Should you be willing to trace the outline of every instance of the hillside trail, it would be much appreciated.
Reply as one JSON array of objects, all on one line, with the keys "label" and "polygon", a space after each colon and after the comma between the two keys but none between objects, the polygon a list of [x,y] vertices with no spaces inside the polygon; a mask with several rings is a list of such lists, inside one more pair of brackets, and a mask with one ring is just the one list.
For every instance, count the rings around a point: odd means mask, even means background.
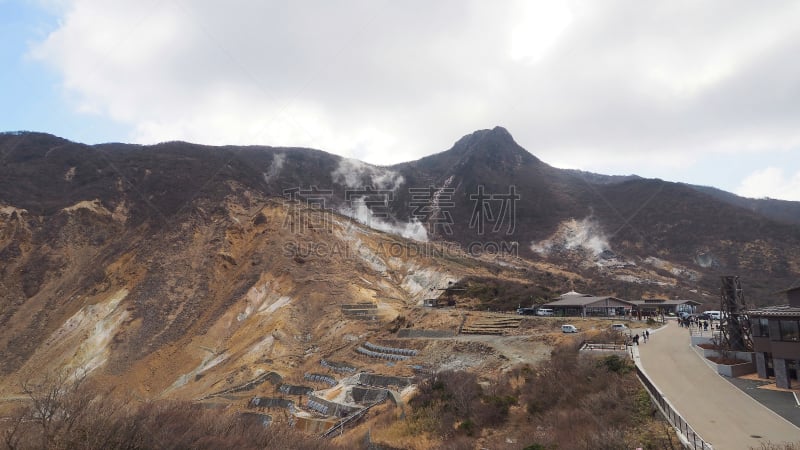
[{"label": "hillside trail", "polygon": [[800,429],[753,399],[722,377],[691,348],[689,335],[686,329],[679,327],[676,322],[670,321],[666,326],[652,333],[648,343],[638,345],[641,362],[647,375],[675,408],[699,435],[716,450],[758,448],[764,443],[770,442],[774,444],[800,441]]}]

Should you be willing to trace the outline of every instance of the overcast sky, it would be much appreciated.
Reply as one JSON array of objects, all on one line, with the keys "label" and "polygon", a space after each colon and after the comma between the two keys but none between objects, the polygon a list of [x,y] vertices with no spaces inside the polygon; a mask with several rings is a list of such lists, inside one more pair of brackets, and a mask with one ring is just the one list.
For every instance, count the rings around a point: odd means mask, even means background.
[{"label": "overcast sky", "polygon": [[800,11],[800,1],[781,2],[672,0],[659,2],[625,1],[379,1],[39,0],[0,0],[0,55],[5,67],[0,73],[0,129],[45,131],[87,144],[112,141],[146,143],[179,140],[208,144],[256,144],[312,147],[378,164],[392,164],[448,149],[459,137],[478,129],[505,126],[524,148],[551,165],[609,174],[631,174],[715,186],[743,195],[800,200]]}]

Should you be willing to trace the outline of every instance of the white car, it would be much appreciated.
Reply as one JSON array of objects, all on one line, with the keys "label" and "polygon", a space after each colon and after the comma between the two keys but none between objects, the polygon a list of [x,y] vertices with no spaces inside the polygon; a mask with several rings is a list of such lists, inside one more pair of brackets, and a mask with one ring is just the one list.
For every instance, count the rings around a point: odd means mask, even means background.
[{"label": "white car", "polygon": [[536,314],[538,316],[552,316],[555,314],[554,313],[553,309],[547,308],[541,308],[537,309]]},{"label": "white car", "polygon": [[578,328],[573,325],[569,324],[565,324],[561,326],[561,329],[563,333],[576,333],[579,331]]},{"label": "white car", "polygon": [[628,331],[628,327],[624,324],[618,323],[611,325],[611,329],[615,331],[623,332],[627,332]]}]

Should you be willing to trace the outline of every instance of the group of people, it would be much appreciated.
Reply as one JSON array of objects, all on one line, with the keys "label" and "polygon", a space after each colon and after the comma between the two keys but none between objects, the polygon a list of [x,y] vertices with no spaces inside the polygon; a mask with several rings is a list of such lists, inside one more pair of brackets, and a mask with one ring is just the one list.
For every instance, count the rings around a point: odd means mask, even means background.
[{"label": "group of people", "polygon": [[[649,334],[650,336],[649,330],[645,330],[642,334],[641,338],[642,338],[644,343],[646,343],[649,339]],[[635,345],[639,345],[640,337],[640,336],[637,332],[632,338],[633,344]]]},{"label": "group of people", "polygon": [[704,331],[708,331],[710,325],[713,330],[713,320],[701,320],[700,318],[692,316],[688,316],[684,318],[678,318],[678,323],[680,327],[691,328],[689,327],[695,326]]}]

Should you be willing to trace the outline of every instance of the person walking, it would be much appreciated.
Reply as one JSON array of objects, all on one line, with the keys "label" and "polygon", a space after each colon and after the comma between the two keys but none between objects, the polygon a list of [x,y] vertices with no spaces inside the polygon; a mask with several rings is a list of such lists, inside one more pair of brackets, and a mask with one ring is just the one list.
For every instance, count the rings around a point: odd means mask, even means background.
[{"label": "person walking", "polygon": [[649,330],[650,329],[646,330],[645,330],[644,334],[645,338],[645,342],[647,342],[649,339],[649,334],[650,336]]},{"label": "person walking", "polygon": [[633,340],[634,344],[638,346],[639,342],[639,335],[638,333],[634,335]]}]

